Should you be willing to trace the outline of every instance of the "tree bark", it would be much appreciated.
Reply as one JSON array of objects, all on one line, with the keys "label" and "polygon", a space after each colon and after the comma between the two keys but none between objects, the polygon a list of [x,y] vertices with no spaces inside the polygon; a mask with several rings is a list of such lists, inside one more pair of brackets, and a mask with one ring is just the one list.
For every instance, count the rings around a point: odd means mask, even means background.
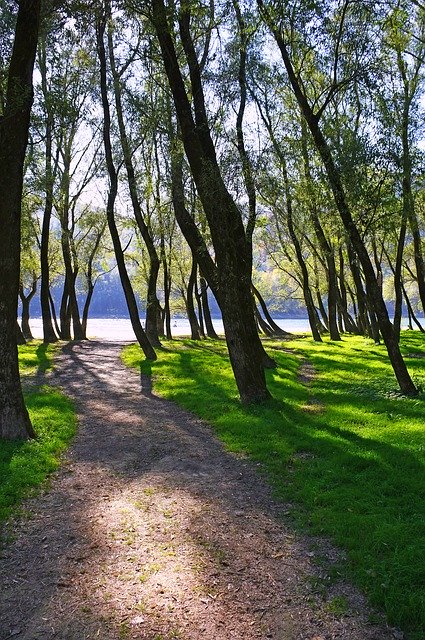
[{"label": "tree bark", "polygon": [[328,289],[328,307],[327,322],[331,340],[337,341],[341,340],[337,323],[337,304],[338,296],[337,273],[333,249],[327,239],[319,219],[311,187],[312,183],[312,179],[307,146],[307,135],[305,119],[302,117],[301,127],[302,135],[302,152],[304,164],[304,170],[307,183],[307,188],[310,193],[310,204],[309,211],[316,237],[321,251],[326,261],[326,270]]},{"label": "tree bark", "polygon": [[294,93],[323,163],[339,214],[349,238],[362,266],[369,298],[373,307],[387,350],[389,358],[402,393],[413,396],[418,393],[402,357],[397,339],[395,335],[375,272],[366,247],[358,229],[353,220],[346,198],[339,169],[335,163],[331,149],[325,138],[319,125],[319,119],[313,111],[302,89],[299,79],[296,75],[288,54],[282,35],[270,18],[264,6],[263,0],[257,0],[260,9],[277,43]]},{"label": "tree bark", "polygon": [[97,18],[96,30],[97,42],[97,50],[100,66],[100,77],[101,95],[104,119],[103,120],[103,136],[108,174],[110,181],[107,203],[107,221],[113,244],[118,270],[128,309],[133,330],[147,360],[156,360],[157,356],[145,333],[141,324],[135,296],[130,282],[125,263],[124,255],[115,221],[114,209],[118,188],[118,178],[113,159],[110,133],[111,125],[110,111],[107,90],[107,75],[106,56],[104,42],[104,37],[106,25],[106,21],[109,17],[109,7],[106,2],[106,14]]},{"label": "tree bark", "polygon": [[18,321],[16,321],[16,341],[17,345],[21,345],[26,344],[26,339],[20,326]]},{"label": "tree bark", "polygon": [[41,74],[41,84],[46,111],[45,136],[45,198],[42,224],[40,248],[40,266],[41,270],[40,297],[43,331],[43,341],[46,343],[52,343],[58,340],[53,325],[49,300],[50,286],[49,242],[50,236],[50,228],[53,206],[53,191],[54,173],[52,165],[52,150],[53,118],[49,101],[47,82],[46,53],[46,46],[45,39],[42,37],[40,45],[39,65]]},{"label": "tree bark", "polygon": [[199,340],[201,339],[198,320],[196,316],[194,304],[194,289],[196,285],[197,264],[194,256],[192,252],[192,265],[187,288],[186,303],[186,307],[188,318],[190,324],[191,330],[191,340]]},{"label": "tree bark", "polygon": [[150,343],[155,347],[161,347],[158,332],[158,314],[160,313],[159,302],[157,295],[157,283],[160,265],[159,258],[148,227],[144,219],[140,203],[137,187],[137,183],[130,146],[123,115],[121,82],[116,66],[113,41],[111,29],[108,29],[108,40],[110,64],[112,73],[116,110],[121,144],[132,206],[137,225],[141,234],[149,255],[149,268],[145,330]]},{"label": "tree bark", "polygon": [[[259,338],[255,322],[250,288],[252,267],[250,245],[247,239],[239,210],[226,188],[219,169],[206,115],[202,85],[194,47],[189,31],[189,5],[184,1],[181,6],[180,37],[189,67],[195,117],[193,116],[167,20],[166,12],[163,0],[151,0],[153,22],[160,45],[162,56],[181,130],[183,142],[196,187],[208,221],[216,258],[217,299],[221,308],[230,359],[241,400],[245,403],[261,401],[271,397],[266,385],[263,362],[264,351]],[[205,277],[209,276],[197,255],[197,257]]]},{"label": "tree bark", "polygon": [[19,289],[19,296],[21,300],[22,309],[21,314],[21,320],[22,332],[26,340],[33,340],[33,338],[29,322],[30,316],[30,305],[31,301],[36,293],[37,289],[37,278],[35,274],[33,274],[32,284],[29,292],[26,296],[22,284],[20,284]]},{"label": "tree bark", "polygon": [[208,298],[207,287],[207,283],[205,279],[201,273],[200,278],[200,284],[201,296],[203,312],[203,317],[204,317],[207,336],[212,339],[217,339],[219,338],[214,328],[212,320],[211,315]]},{"label": "tree bark", "polygon": [[17,305],[19,285],[21,205],[23,182],[23,170],[28,137],[30,114],[33,98],[32,77],[37,44],[40,14],[40,0],[20,0],[15,31],[15,36],[8,74],[5,109],[0,120],[0,329],[0,437],[7,439],[23,439],[35,436],[24,401],[20,380],[16,339]]}]

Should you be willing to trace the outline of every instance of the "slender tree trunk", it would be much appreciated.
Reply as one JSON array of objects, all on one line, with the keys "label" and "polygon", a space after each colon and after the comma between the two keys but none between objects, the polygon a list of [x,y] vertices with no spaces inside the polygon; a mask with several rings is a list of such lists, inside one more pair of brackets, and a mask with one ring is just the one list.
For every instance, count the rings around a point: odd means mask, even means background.
[{"label": "slender tree trunk", "polygon": [[253,299],[254,311],[255,317],[258,324],[259,329],[268,337],[272,337],[273,335],[273,331],[266,321],[264,320],[255,304],[255,302]]},{"label": "slender tree trunk", "polygon": [[20,274],[20,245],[21,205],[23,182],[23,170],[28,137],[30,114],[33,98],[32,77],[37,44],[40,14],[40,0],[21,0],[19,4],[13,48],[8,73],[5,108],[0,123],[0,309],[0,437],[7,439],[24,439],[35,435],[24,402],[19,373],[17,346],[17,306]]},{"label": "slender tree trunk", "polygon": [[398,68],[402,79],[404,92],[401,128],[402,148],[402,190],[403,218],[407,218],[413,238],[414,256],[417,277],[419,297],[421,301],[424,314],[425,312],[425,267],[422,244],[423,242],[420,231],[416,213],[412,185],[412,163],[409,136],[410,116],[410,111],[413,95],[409,80],[407,74],[406,63],[399,49],[397,55]]},{"label": "slender tree trunk", "polygon": [[350,241],[348,239],[347,244],[347,251],[350,269],[353,279],[356,292],[356,296],[358,308],[357,322],[362,335],[372,337],[372,331],[369,319],[366,294],[364,290],[360,271],[358,263],[358,259],[353,249]]},{"label": "slender tree trunk", "polygon": [[72,339],[71,332],[71,317],[69,303],[69,294],[68,277],[69,276],[65,275],[62,294],[61,298],[61,302],[59,311],[60,325],[60,338],[67,341]]},{"label": "slender tree trunk", "polygon": [[37,278],[34,273],[30,292],[26,296],[22,284],[20,284],[19,291],[19,296],[21,300],[22,309],[21,316],[21,320],[22,332],[26,340],[33,340],[33,338],[29,322],[30,316],[30,305],[31,301],[36,293],[37,289]]},{"label": "slender tree trunk", "polygon": [[103,112],[104,117],[103,126],[103,136],[107,166],[110,183],[107,204],[107,221],[112,240],[120,278],[127,304],[133,330],[140,346],[147,360],[156,360],[156,354],[145,333],[140,321],[136,300],[126,268],[124,255],[115,221],[114,210],[115,202],[118,190],[118,178],[113,159],[110,132],[111,124],[110,111],[107,90],[107,77],[106,56],[104,44],[104,37],[107,20],[110,14],[109,6],[106,2],[106,15],[98,17],[96,26],[97,38],[97,50],[100,66],[100,81]]},{"label": "slender tree trunk", "polygon": [[186,307],[188,318],[190,324],[191,330],[191,340],[200,340],[200,334],[198,320],[196,316],[194,304],[194,290],[196,282],[197,266],[196,260],[192,254],[192,265],[187,288],[186,303]]},{"label": "slender tree trunk", "polygon": [[315,200],[311,186],[312,184],[312,179],[307,144],[307,133],[305,120],[302,118],[301,126],[302,134],[302,150],[305,176],[307,184],[307,188],[310,193],[309,211],[316,237],[327,266],[328,300],[328,319],[327,323],[329,330],[331,340],[337,341],[341,340],[338,328],[337,319],[337,308],[338,294],[337,273],[333,249],[326,237],[318,216]]},{"label": "slender tree trunk", "polygon": [[87,325],[90,307],[95,287],[99,276],[93,280],[93,265],[105,228],[104,224],[96,230],[96,237],[91,250],[89,254],[85,271],[87,290],[86,298],[84,303],[81,323],[84,336],[87,336]]},{"label": "slender tree trunk", "polygon": [[321,294],[319,277],[317,261],[314,255],[314,268],[315,288],[316,296],[319,310],[321,315],[322,321],[325,327],[325,331],[329,331],[329,322],[328,317],[323,301]]},{"label": "slender tree trunk", "polygon": [[346,198],[339,169],[335,163],[330,147],[325,138],[319,125],[319,119],[313,112],[291,63],[282,35],[266,11],[262,0],[257,0],[263,15],[277,43],[295,96],[297,100],[323,163],[339,214],[349,238],[362,266],[369,298],[373,307],[387,350],[389,358],[399,385],[402,392],[407,395],[417,395],[418,391],[413,382],[401,354],[397,338],[394,332],[382,294],[369,254],[358,229],[352,218]]},{"label": "slender tree trunk", "polygon": [[[230,359],[236,382],[242,402],[247,403],[261,401],[271,397],[266,386],[263,361],[264,353],[255,323],[250,287],[252,266],[250,244],[246,236],[239,210],[225,187],[218,165],[206,115],[202,85],[194,47],[189,32],[189,5],[185,2],[181,6],[180,35],[189,68],[195,114],[194,120],[169,28],[163,0],[152,0],[153,22],[159,41],[165,68],[173,97],[186,153],[201,202],[207,218],[215,251],[217,267],[217,282],[220,293],[218,299],[222,313]],[[203,274],[208,276],[202,264]]]},{"label": "slender tree trunk", "polygon": [[148,227],[144,219],[140,203],[137,187],[137,182],[133,163],[131,150],[125,125],[123,112],[121,83],[115,60],[113,39],[111,29],[108,29],[108,42],[110,63],[113,79],[115,102],[122,151],[127,174],[127,178],[133,210],[137,225],[141,234],[149,255],[149,270],[145,330],[150,343],[155,347],[161,346],[158,334],[158,314],[160,313],[159,302],[157,295],[157,283],[160,265],[160,261]]},{"label": "slender tree trunk", "polygon": [[217,339],[219,338],[214,328],[211,315],[208,298],[207,287],[207,283],[205,279],[201,273],[200,278],[200,285],[203,314],[205,320],[206,332],[208,337],[212,339]]},{"label": "slender tree trunk", "polygon": [[293,211],[292,200],[285,158],[276,144],[275,147],[279,153],[280,157],[284,181],[286,201],[287,219],[288,229],[290,237],[294,245],[298,263],[300,267],[302,278],[302,285],[303,295],[307,310],[311,330],[314,341],[320,342],[322,341],[316,320],[316,316],[315,309],[310,287],[307,267],[303,257],[301,247],[293,222]]},{"label": "slender tree trunk", "polygon": [[40,252],[40,266],[41,270],[40,293],[40,300],[42,317],[43,333],[43,341],[46,343],[53,343],[58,339],[53,326],[49,299],[50,289],[50,275],[49,252],[50,228],[53,206],[53,186],[54,178],[52,164],[52,151],[53,119],[49,102],[47,84],[46,51],[46,46],[45,39],[42,38],[40,50],[40,59],[41,81],[46,110],[45,149],[45,199],[41,233]]},{"label": "slender tree trunk", "polygon": [[16,321],[16,343],[17,345],[21,345],[26,344],[26,339],[20,326],[18,321]]},{"label": "slender tree trunk", "polygon": [[81,323],[83,331],[85,336],[87,336],[87,325],[89,313],[89,310],[91,303],[94,291],[94,285],[91,281],[88,285],[87,293],[83,308],[82,319]]},{"label": "slender tree trunk", "polygon": [[409,329],[413,329],[412,324],[412,320],[413,320],[418,328],[422,333],[425,333],[425,329],[424,328],[419,321],[414,311],[406,290],[403,284],[402,287],[403,293],[406,303],[406,305],[408,310],[409,318]]},{"label": "slender tree trunk", "polygon": [[170,301],[171,283],[171,279],[169,273],[169,268],[166,255],[165,248],[165,242],[163,237],[161,237],[161,252],[162,256],[163,276],[164,298],[164,310],[165,332],[166,337],[170,340],[172,339],[171,322]]},{"label": "slender tree trunk", "polygon": [[200,335],[203,339],[206,337],[205,332],[204,318],[203,314],[202,301],[200,289],[198,289],[197,272],[194,287],[194,294],[197,306],[198,314],[198,322]]},{"label": "slender tree trunk", "polygon": [[[62,251],[66,273],[65,280],[66,284],[67,312],[67,325],[72,319],[73,335],[74,340],[84,340],[86,337],[81,323],[75,286],[76,280],[76,273],[73,268],[70,245],[68,236],[69,230],[62,229]],[[62,335],[62,339],[69,339],[69,338]],[[65,333],[65,327],[63,330],[63,334]],[[68,335],[68,328],[66,331]]]},{"label": "slender tree trunk", "polygon": [[305,302],[312,334],[315,341],[322,341],[320,335],[317,312],[315,308],[309,282],[309,277],[307,267],[302,254],[301,245],[295,231],[292,213],[293,213],[292,200],[287,170],[286,159],[281,148],[275,136],[268,109],[266,104],[264,110],[260,102],[255,94],[252,94],[255,100],[261,117],[271,140],[277,156],[280,161],[285,190],[288,230],[295,249],[297,260],[301,270],[303,297]]},{"label": "slender tree trunk", "polygon": [[276,323],[271,316],[268,309],[265,301],[261,294],[256,287],[252,283],[252,290],[260,305],[262,311],[264,315],[265,320],[270,328],[271,334],[275,336],[286,337],[292,335],[280,327]]},{"label": "slender tree trunk", "polygon": [[345,262],[342,248],[340,245],[339,250],[339,292],[338,305],[342,316],[346,331],[355,335],[359,335],[360,331],[352,317],[348,309],[348,302],[347,289],[345,279]]}]

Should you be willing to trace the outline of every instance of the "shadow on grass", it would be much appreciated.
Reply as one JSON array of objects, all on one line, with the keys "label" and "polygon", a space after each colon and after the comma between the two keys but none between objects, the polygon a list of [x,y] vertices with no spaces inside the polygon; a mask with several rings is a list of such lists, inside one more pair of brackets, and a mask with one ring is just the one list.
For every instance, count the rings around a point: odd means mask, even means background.
[{"label": "shadow on grass", "polygon": [[[294,503],[293,514],[296,520],[315,534],[329,536],[348,552],[350,575],[363,589],[374,604],[384,608],[391,622],[421,633],[425,630],[425,592],[423,588],[425,559],[425,504],[423,446],[423,398],[408,399],[397,395],[396,382],[388,366],[388,360],[384,347],[358,346],[348,340],[343,343],[326,343],[319,347],[298,348],[301,356],[310,360],[319,375],[307,388],[297,380],[297,371],[302,360],[294,353],[273,349],[279,367],[266,373],[273,399],[259,405],[242,407],[237,399],[235,386],[222,353],[198,343],[189,350],[170,352],[170,360],[154,362],[151,369],[159,393],[209,421],[230,450],[246,452],[266,468],[279,496]],[[312,395],[326,406],[322,414],[311,414],[301,409]],[[403,345],[408,352],[420,352],[424,344],[415,335]],[[423,374],[424,363],[417,358],[414,363],[416,371]]]}]

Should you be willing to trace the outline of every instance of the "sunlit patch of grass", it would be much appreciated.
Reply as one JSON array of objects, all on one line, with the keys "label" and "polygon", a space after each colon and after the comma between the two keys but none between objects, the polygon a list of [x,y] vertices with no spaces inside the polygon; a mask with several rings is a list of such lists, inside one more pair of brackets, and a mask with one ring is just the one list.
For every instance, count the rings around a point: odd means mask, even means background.
[{"label": "sunlit patch of grass", "polygon": [[[9,517],[22,499],[36,491],[50,473],[58,467],[61,454],[67,446],[76,429],[76,417],[72,402],[57,390],[45,386],[25,393],[25,400],[36,435],[36,439],[27,441],[0,441],[0,521]],[[24,378],[39,371],[45,371],[52,366],[50,356],[52,350],[36,342],[19,348],[21,373]]]},{"label": "sunlit patch of grass", "polygon": [[42,341],[36,340],[19,346],[18,351],[20,373],[22,377],[33,376],[38,373],[43,373],[52,368],[52,357],[59,346],[51,344],[44,344]]},{"label": "sunlit patch of grass", "polygon": [[[208,421],[214,428],[229,450],[246,453],[266,467],[279,496],[292,502],[294,520],[315,534],[328,536],[347,551],[347,572],[368,596],[372,603],[384,609],[391,623],[401,626],[413,640],[425,637],[425,405],[423,393],[417,398],[406,398],[400,395],[384,348],[362,337],[344,337],[341,342],[314,343],[311,339],[293,340],[289,344],[267,341],[267,347],[278,363],[278,368],[267,372],[268,385],[274,399],[261,405],[243,407],[240,403],[223,342],[184,340],[166,343],[155,363],[146,363],[137,346],[126,347],[123,357],[126,363],[152,375],[154,392],[172,400]],[[403,332],[402,349],[417,384],[425,386],[425,337],[418,332]],[[311,362],[317,374],[306,387],[297,377],[302,360]],[[321,405],[321,411],[305,411],[312,398]]]}]

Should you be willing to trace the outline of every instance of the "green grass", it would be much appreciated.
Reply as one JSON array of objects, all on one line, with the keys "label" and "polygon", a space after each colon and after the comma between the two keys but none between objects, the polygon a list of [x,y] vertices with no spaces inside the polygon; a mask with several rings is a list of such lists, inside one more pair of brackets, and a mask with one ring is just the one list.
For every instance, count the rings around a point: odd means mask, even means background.
[{"label": "green grass", "polygon": [[[129,346],[122,355],[126,363],[152,375],[155,392],[174,401],[210,422],[229,450],[245,452],[265,466],[280,498],[291,501],[294,521],[314,534],[328,536],[347,552],[347,562],[337,571],[343,571],[362,588],[371,602],[384,610],[390,623],[402,627],[412,640],[423,640],[425,632],[425,403],[423,394],[418,398],[410,399],[400,396],[383,346],[375,346],[371,341],[357,337],[345,337],[342,342],[317,344],[310,339],[298,339],[288,343],[268,342],[268,348],[278,362],[278,369],[266,372],[273,400],[258,406],[242,407],[238,401],[236,389],[223,343],[211,341],[196,343],[186,340],[166,343],[166,348],[158,352],[158,361],[151,363],[144,361],[137,346]],[[425,338],[419,332],[405,332],[402,337],[402,349],[409,367],[417,383],[425,387],[425,357]],[[317,375],[308,387],[296,378],[302,360],[307,360],[314,365]],[[320,404],[310,405],[311,395]]]},{"label": "green grass", "polygon": [[[16,512],[22,499],[32,494],[45,480],[48,474],[58,467],[60,456],[76,431],[76,419],[72,403],[60,391],[43,386],[25,393],[26,404],[37,436],[35,440],[13,442],[0,440],[0,522]],[[23,380],[38,373],[43,373],[52,366],[53,348],[36,342],[25,345],[19,348],[20,369]]]}]

